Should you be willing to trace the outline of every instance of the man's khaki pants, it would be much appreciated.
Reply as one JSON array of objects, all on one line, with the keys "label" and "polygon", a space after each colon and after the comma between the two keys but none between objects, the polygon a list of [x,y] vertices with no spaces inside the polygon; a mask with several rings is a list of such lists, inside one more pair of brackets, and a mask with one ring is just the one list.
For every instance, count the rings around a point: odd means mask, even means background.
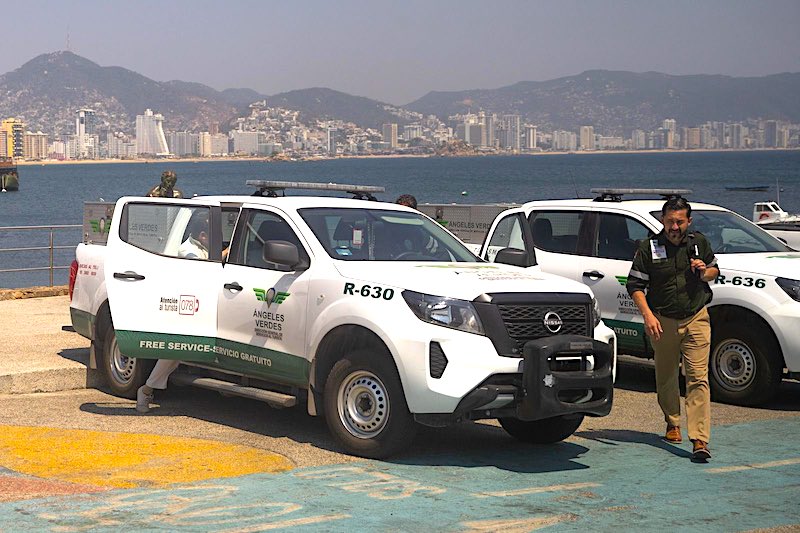
[{"label": "man's khaki pants", "polygon": [[708,380],[708,366],[711,331],[709,315],[705,307],[696,314],[683,320],[678,320],[655,314],[664,331],[658,341],[651,339],[655,352],[655,364],[658,401],[668,424],[672,426],[680,426],[679,362],[683,363],[686,385],[686,403],[688,435],[691,440],[710,441],[710,392]]}]

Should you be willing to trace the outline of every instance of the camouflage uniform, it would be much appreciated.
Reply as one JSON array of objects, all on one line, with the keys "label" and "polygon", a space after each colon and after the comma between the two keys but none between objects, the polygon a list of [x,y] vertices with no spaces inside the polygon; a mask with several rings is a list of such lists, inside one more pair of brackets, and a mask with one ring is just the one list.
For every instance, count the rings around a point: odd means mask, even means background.
[{"label": "camouflage uniform", "polygon": [[153,187],[146,195],[148,197],[177,198],[183,198],[182,192],[178,189],[174,187],[177,181],[176,173],[172,171],[164,171],[161,176],[161,183]]}]

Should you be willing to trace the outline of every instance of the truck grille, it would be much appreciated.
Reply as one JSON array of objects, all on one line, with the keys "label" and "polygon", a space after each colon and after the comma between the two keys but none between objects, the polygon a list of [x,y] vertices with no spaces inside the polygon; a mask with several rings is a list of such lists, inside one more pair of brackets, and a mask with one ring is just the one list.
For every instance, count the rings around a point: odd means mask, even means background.
[{"label": "truck grille", "polygon": [[591,295],[586,294],[553,292],[551,293],[492,293],[479,296],[473,302],[486,332],[500,355],[518,357],[522,355],[524,343],[544,337],[562,335],[575,335],[593,338]]},{"label": "truck grille", "polygon": [[[570,334],[588,336],[592,336],[589,326],[588,313],[588,305],[557,305],[538,304],[534,305],[498,305],[497,307],[508,334],[520,354],[525,342],[548,336]],[[546,325],[546,317],[549,324],[550,328]]]}]

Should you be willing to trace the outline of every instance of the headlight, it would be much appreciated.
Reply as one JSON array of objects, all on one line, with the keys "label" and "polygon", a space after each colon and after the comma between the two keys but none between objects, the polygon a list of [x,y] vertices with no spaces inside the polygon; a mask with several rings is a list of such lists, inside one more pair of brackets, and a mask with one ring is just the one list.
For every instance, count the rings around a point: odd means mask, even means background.
[{"label": "headlight", "polygon": [[483,335],[484,330],[477,314],[471,303],[467,301],[419,293],[412,291],[403,291],[402,295],[414,314],[420,319],[426,322],[472,333]]},{"label": "headlight", "polygon": [[775,280],[782,290],[788,294],[793,300],[800,302],[800,281],[796,280],[778,277]]},{"label": "headlight", "polygon": [[601,316],[599,303],[596,297],[592,298],[593,328],[596,328],[600,324],[601,320]]}]

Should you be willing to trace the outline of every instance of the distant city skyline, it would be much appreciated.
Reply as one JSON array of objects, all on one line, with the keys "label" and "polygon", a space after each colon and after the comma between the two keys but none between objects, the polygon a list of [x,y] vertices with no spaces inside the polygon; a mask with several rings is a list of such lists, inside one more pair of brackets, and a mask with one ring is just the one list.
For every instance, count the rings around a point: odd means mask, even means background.
[{"label": "distant city skyline", "polygon": [[436,2],[413,0],[398,4],[358,1],[285,3],[238,0],[221,5],[207,0],[161,2],[144,0],[131,4],[86,0],[79,2],[35,1],[4,5],[3,18],[15,22],[4,27],[6,53],[0,55],[0,74],[12,71],[39,54],[68,49],[103,66],[122,66],[158,81],[178,80],[201,83],[217,89],[249,88],[266,95],[313,87],[329,88],[398,105],[408,104],[430,92],[502,87],[521,81],[540,81],[573,75],[591,69],[662,72],[668,74],[717,74],[733,76],[760,76],[785,72],[800,72],[799,2],[795,0],[756,2],[709,0],[700,3],[683,0],[668,3],[566,0],[561,2],[444,0]]}]

